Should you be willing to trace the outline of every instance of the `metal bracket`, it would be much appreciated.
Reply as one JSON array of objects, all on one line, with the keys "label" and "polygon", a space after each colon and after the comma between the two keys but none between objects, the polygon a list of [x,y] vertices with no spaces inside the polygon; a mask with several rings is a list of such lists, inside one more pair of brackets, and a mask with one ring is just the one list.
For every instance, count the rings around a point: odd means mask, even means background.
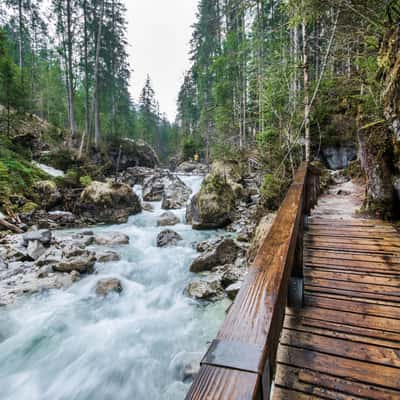
[{"label": "metal bracket", "polygon": [[298,308],[302,308],[303,307],[304,299],[304,279],[299,277],[291,277],[289,281],[288,292],[288,298],[287,303],[288,307]]}]

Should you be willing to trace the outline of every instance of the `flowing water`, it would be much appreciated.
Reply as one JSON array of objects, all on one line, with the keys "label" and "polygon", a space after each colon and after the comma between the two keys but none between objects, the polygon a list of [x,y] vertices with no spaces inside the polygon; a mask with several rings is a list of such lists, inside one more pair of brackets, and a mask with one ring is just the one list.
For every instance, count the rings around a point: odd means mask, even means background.
[{"label": "flowing water", "polygon": [[[192,243],[218,235],[215,231],[199,232],[182,223],[172,228],[185,238],[177,247],[158,249],[155,244],[157,233],[163,229],[156,226],[157,217],[163,212],[157,202],[154,213],[144,212],[130,218],[128,223],[116,226],[98,227],[95,231],[118,231],[130,235],[130,245],[117,248],[122,257],[121,261],[96,266],[99,273],[86,277],[67,290],[54,291],[25,299],[12,306],[0,310],[0,399],[15,400],[130,400],[183,399],[191,383],[183,381],[182,366],[193,361],[199,361],[207,346],[207,342],[213,338],[225,314],[226,302],[202,305],[185,296],[184,290],[192,275],[187,267],[196,255]],[[122,281],[124,290],[120,295],[113,295],[103,299],[97,298],[93,290],[97,280],[105,277],[117,277]],[[201,178],[192,176],[183,178],[194,191],[199,189]],[[176,212],[183,222],[185,213],[183,209]]]}]

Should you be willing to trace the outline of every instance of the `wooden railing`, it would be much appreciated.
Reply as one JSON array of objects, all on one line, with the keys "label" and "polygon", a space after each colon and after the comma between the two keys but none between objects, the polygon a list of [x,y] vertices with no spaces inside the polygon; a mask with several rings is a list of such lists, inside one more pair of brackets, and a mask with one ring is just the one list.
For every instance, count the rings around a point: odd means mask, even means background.
[{"label": "wooden railing", "polygon": [[216,338],[212,343],[202,361],[200,370],[186,398],[188,400],[227,400],[268,399],[275,366],[276,353],[282,328],[289,287],[297,294],[289,296],[292,302],[301,299],[302,263],[302,238],[305,217],[316,202],[319,189],[319,173],[304,162],[299,168],[292,184],[280,208],[270,231],[261,247],[236,299],[233,304]]}]

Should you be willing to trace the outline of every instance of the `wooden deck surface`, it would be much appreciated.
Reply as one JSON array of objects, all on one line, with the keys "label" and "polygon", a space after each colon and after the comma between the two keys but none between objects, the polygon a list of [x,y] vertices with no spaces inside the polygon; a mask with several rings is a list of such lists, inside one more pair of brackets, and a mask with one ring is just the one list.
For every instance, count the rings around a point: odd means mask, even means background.
[{"label": "wooden deck surface", "polygon": [[377,399],[400,399],[400,235],[392,226],[383,222],[350,218],[336,220],[317,212],[305,234],[304,250],[305,306],[299,310],[287,308],[277,356],[277,366],[272,399]]}]

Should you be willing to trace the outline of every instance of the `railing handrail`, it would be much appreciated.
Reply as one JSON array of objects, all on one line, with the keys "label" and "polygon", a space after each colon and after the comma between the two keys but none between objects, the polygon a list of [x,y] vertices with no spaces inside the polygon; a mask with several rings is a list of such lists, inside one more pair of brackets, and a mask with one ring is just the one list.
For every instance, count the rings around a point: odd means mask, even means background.
[{"label": "railing handrail", "polygon": [[304,216],[316,200],[317,193],[316,182],[313,178],[310,167],[305,161],[299,168],[269,232],[256,256],[247,276],[216,338],[212,343],[203,359],[200,371],[195,378],[186,400],[204,400],[269,399],[270,384],[275,366],[275,359],[284,317],[289,281],[294,270],[300,271],[302,267],[302,252],[299,248],[299,240],[302,236]]}]

